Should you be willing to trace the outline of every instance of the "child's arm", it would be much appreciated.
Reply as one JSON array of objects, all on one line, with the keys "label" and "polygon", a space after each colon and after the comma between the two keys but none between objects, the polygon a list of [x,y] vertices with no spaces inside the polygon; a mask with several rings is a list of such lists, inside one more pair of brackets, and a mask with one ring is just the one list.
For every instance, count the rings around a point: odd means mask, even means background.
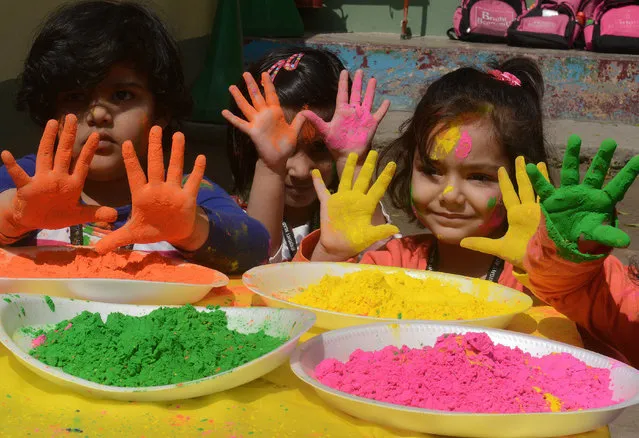
[{"label": "child's arm", "polygon": [[311,259],[315,261],[344,261],[356,255],[377,241],[385,239],[398,232],[397,227],[387,224],[374,226],[371,222],[372,216],[387,188],[395,171],[395,163],[391,162],[387,165],[375,183],[370,187],[370,182],[376,163],[377,155],[376,151],[370,151],[366,161],[353,185],[353,179],[357,158],[356,154],[350,154],[336,194],[331,195],[326,188],[318,170],[312,170],[313,180],[320,204],[320,240],[313,252]]},{"label": "child's arm", "polygon": [[0,244],[8,244],[18,240],[31,231],[38,229],[58,229],[81,223],[97,221],[112,222],[117,219],[117,213],[114,209],[107,207],[80,205],[80,198],[91,161],[99,143],[98,134],[91,135],[83,147],[71,173],[69,173],[77,129],[77,120],[75,116],[67,115],[56,151],[55,142],[58,132],[58,121],[50,120],[46,126],[38,149],[34,175],[30,176],[16,161],[10,151],[3,151],[1,156],[8,174],[15,185],[15,189],[5,191],[0,198]]},{"label": "child's arm", "polygon": [[[542,178],[533,166],[528,166],[527,171],[540,198],[544,219],[530,243],[524,263],[535,293],[598,338],[605,341],[625,355],[636,367],[639,363],[639,350],[635,341],[639,338],[639,288],[628,275],[627,269],[615,258],[608,255],[611,247],[627,247],[630,242],[628,235],[616,227],[615,206],[623,197],[639,172],[639,156],[635,156],[606,186],[602,188],[616,145],[613,140],[604,140],[583,181],[579,185],[579,154],[581,142],[577,136],[571,136],[568,142],[561,173],[561,185],[557,190]],[[598,244],[597,251],[586,251],[584,247]]]}]

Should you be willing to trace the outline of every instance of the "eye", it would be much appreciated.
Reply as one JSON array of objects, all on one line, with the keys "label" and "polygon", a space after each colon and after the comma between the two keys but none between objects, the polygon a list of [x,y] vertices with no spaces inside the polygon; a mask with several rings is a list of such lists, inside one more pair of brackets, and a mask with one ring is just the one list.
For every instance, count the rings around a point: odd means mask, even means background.
[{"label": "eye", "polygon": [[113,93],[113,100],[116,101],[127,101],[132,99],[136,96],[133,93],[127,90],[118,90]]},{"label": "eye", "polygon": [[424,162],[426,163],[418,163],[417,168],[418,166],[418,171],[425,175],[432,176],[438,176],[442,173],[438,170],[436,166],[429,162]]},{"label": "eye", "polygon": [[84,92],[78,91],[72,91],[63,94],[62,99],[63,102],[71,103],[75,103],[84,101],[86,97]]},{"label": "eye", "polygon": [[484,182],[496,182],[497,178],[491,175],[479,173],[476,174],[472,174],[467,178],[473,181]]}]

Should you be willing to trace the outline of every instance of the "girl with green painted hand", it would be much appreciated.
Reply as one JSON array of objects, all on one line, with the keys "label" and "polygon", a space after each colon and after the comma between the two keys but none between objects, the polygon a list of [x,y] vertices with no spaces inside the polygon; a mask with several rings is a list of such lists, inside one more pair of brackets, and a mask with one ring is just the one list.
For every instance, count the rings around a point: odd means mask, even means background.
[{"label": "girl with green painted hand", "polygon": [[617,144],[612,140],[604,140],[581,184],[579,170],[580,138],[574,135],[569,138],[561,173],[561,186],[556,188],[546,181],[535,166],[527,165],[527,172],[540,199],[543,216],[537,231],[529,243],[524,265],[536,295],[575,322],[581,330],[586,347],[639,367],[639,349],[636,344],[639,337],[639,288],[637,270],[626,266],[618,259],[610,254],[612,248],[628,247],[630,237],[617,226],[615,206],[624,196],[639,172],[639,156],[633,157],[619,173],[604,187],[604,182]]}]

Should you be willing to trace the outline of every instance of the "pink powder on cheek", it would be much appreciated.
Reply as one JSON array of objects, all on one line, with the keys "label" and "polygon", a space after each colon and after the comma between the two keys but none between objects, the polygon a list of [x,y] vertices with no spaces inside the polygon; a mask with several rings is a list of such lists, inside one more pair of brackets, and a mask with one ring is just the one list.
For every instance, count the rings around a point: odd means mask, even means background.
[{"label": "pink powder on cheek", "polygon": [[346,363],[331,359],[323,360],[315,369],[316,378],[322,383],[335,389],[362,397],[395,404],[430,409],[459,412],[504,413],[566,411],[604,407],[613,404],[612,395],[609,370],[589,367],[568,353],[552,354],[537,359],[520,350],[494,344],[486,333],[468,333],[464,335],[445,335],[440,337],[434,346],[417,349],[389,346],[375,352],[354,351]]}]

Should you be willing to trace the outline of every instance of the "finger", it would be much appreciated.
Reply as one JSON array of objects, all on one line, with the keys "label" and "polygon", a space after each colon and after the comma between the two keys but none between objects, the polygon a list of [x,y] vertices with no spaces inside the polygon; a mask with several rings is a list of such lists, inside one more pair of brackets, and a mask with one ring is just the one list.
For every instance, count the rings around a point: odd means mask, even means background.
[{"label": "finger", "polygon": [[370,113],[374,101],[376,85],[376,78],[372,78],[368,81],[367,85],[362,105],[363,111]]},{"label": "finger", "polygon": [[68,114],[65,118],[64,124],[55,155],[53,168],[59,172],[63,172],[68,174],[73,152],[73,148],[77,133],[77,120],[76,116],[72,114]]},{"label": "finger", "polygon": [[301,113],[297,113],[290,125],[291,129],[296,137],[299,135],[306,121],[305,115]]},{"label": "finger", "polygon": [[134,148],[131,141],[127,140],[122,144],[122,151],[123,159],[131,192],[132,192],[137,188],[147,183],[145,174],[141,167]]},{"label": "finger", "polygon": [[135,242],[135,236],[129,229],[129,225],[125,224],[124,226],[114,231],[103,238],[95,244],[95,250],[100,254],[105,254],[118,248]]},{"label": "finger", "polygon": [[189,176],[184,186],[184,190],[189,194],[196,197],[201,183],[204,176],[206,165],[206,157],[203,155],[198,155],[195,161],[194,165],[193,170]]},{"label": "finger", "polygon": [[49,120],[46,125],[40,141],[36,158],[36,173],[45,172],[53,169],[53,155],[56,137],[57,137],[59,124],[56,120]]},{"label": "finger", "polygon": [[22,168],[16,161],[12,154],[9,151],[5,150],[1,154],[1,158],[6,168],[9,175],[13,181],[17,189],[23,187],[30,182],[31,178]]},{"label": "finger", "polygon": [[584,185],[598,189],[602,187],[617,145],[615,141],[611,139],[606,139],[601,144],[584,178],[583,183]]},{"label": "finger", "polygon": [[347,158],[347,160],[342,173],[338,188],[338,191],[351,191],[352,187],[354,172],[358,157],[356,153],[350,153]]},{"label": "finger", "polygon": [[369,190],[368,194],[374,202],[376,204],[382,199],[395,173],[396,169],[396,163],[391,161],[387,164],[382,172]]},{"label": "finger", "polygon": [[280,106],[279,99],[277,95],[276,90],[270,76],[267,72],[262,72],[262,84],[264,89],[264,93],[266,98],[266,103],[270,106]]},{"label": "finger", "polygon": [[548,198],[553,194],[555,190],[553,186],[546,180],[537,167],[533,163],[528,163],[526,167],[527,172],[531,182],[536,192],[539,196],[542,201],[546,200]]},{"label": "finger", "polygon": [[266,104],[258,86],[253,77],[250,73],[246,72],[243,75],[248,91],[250,97],[253,105],[256,110],[259,111],[266,106]]},{"label": "finger", "polygon": [[234,85],[229,87],[229,91],[233,97],[236,104],[244,116],[250,121],[252,120],[257,112],[255,108],[249,103],[244,96],[236,86]]},{"label": "finger", "polygon": [[328,133],[330,125],[326,122],[320,117],[312,111],[308,110],[303,110],[297,115],[302,115],[306,121],[307,120],[314,125],[317,130],[322,136],[322,137],[326,137]]},{"label": "finger", "polygon": [[173,134],[171,154],[167,173],[166,182],[169,183],[180,186],[182,181],[184,165],[185,138],[182,132],[177,132]]},{"label": "finger", "polygon": [[67,218],[70,224],[76,224],[98,222],[114,222],[117,218],[117,212],[115,209],[108,207],[104,207],[93,205],[81,205],[67,212]]},{"label": "finger", "polygon": [[373,115],[374,120],[375,120],[379,123],[385,116],[391,105],[390,101],[386,99],[382,103],[378,109]]},{"label": "finger", "polygon": [[537,167],[540,172],[545,179],[550,182],[549,174],[547,166],[545,162],[539,162],[538,164],[537,162]]},{"label": "finger", "polygon": [[149,133],[148,147],[147,164],[148,181],[151,183],[155,183],[164,182],[165,174],[162,143],[162,129],[157,125],[152,127]]},{"label": "finger", "polygon": [[620,229],[610,225],[600,225],[590,231],[582,233],[587,240],[589,240],[597,242],[609,247],[620,248],[628,247],[630,243],[630,237],[625,232]]},{"label": "finger", "polygon": [[371,150],[368,154],[364,164],[361,169],[357,178],[353,186],[353,191],[356,191],[365,194],[368,190],[370,186],[370,182],[374,171],[377,159],[377,151]]},{"label": "finger", "polygon": [[118,214],[117,210],[111,207],[101,206],[96,209],[94,213],[94,217],[90,222],[107,222],[109,223],[117,221]]},{"label": "finger", "polygon": [[314,168],[311,172],[313,184],[319,200],[320,204],[324,204],[328,199],[330,197],[330,193],[324,184],[323,179],[319,170]]},{"label": "finger", "polygon": [[221,114],[231,125],[243,132],[248,134],[250,124],[247,121],[236,116],[228,110],[224,109]]},{"label": "finger", "polygon": [[579,158],[581,143],[581,138],[574,134],[569,137],[565,152],[560,176],[561,186],[570,186],[579,184]]},{"label": "finger", "polygon": [[520,200],[516,193],[513,185],[508,173],[504,167],[500,167],[498,170],[498,180],[503,202],[507,211],[514,207],[521,204]]},{"label": "finger", "polygon": [[521,203],[535,203],[536,197],[532,185],[528,176],[526,172],[526,165],[525,160],[522,155],[516,158],[515,166],[516,168],[516,178],[518,186],[519,198]]},{"label": "finger", "polygon": [[336,108],[348,104],[348,85],[349,75],[347,70],[342,70],[340,73],[338,85],[338,91],[336,101]]},{"label": "finger", "polygon": [[614,203],[621,201],[624,197],[627,191],[634,181],[639,173],[639,155],[632,158],[622,169],[606,186],[603,190],[611,197]]},{"label": "finger", "polygon": [[499,256],[501,255],[501,239],[492,239],[481,237],[468,237],[461,240],[460,246],[464,248],[479,252],[492,255]]},{"label": "finger", "polygon": [[99,144],[99,134],[95,132],[90,135],[82,148],[74,166],[73,173],[74,177],[84,184],[93,158]]},{"label": "finger", "polygon": [[361,101],[361,94],[363,75],[363,71],[359,68],[355,73],[350,95],[350,104],[359,106]]},{"label": "finger", "polygon": [[383,224],[371,228],[367,230],[366,234],[367,236],[366,241],[370,242],[367,247],[378,241],[384,240],[394,235],[399,233],[399,229],[395,226],[391,224]]}]

